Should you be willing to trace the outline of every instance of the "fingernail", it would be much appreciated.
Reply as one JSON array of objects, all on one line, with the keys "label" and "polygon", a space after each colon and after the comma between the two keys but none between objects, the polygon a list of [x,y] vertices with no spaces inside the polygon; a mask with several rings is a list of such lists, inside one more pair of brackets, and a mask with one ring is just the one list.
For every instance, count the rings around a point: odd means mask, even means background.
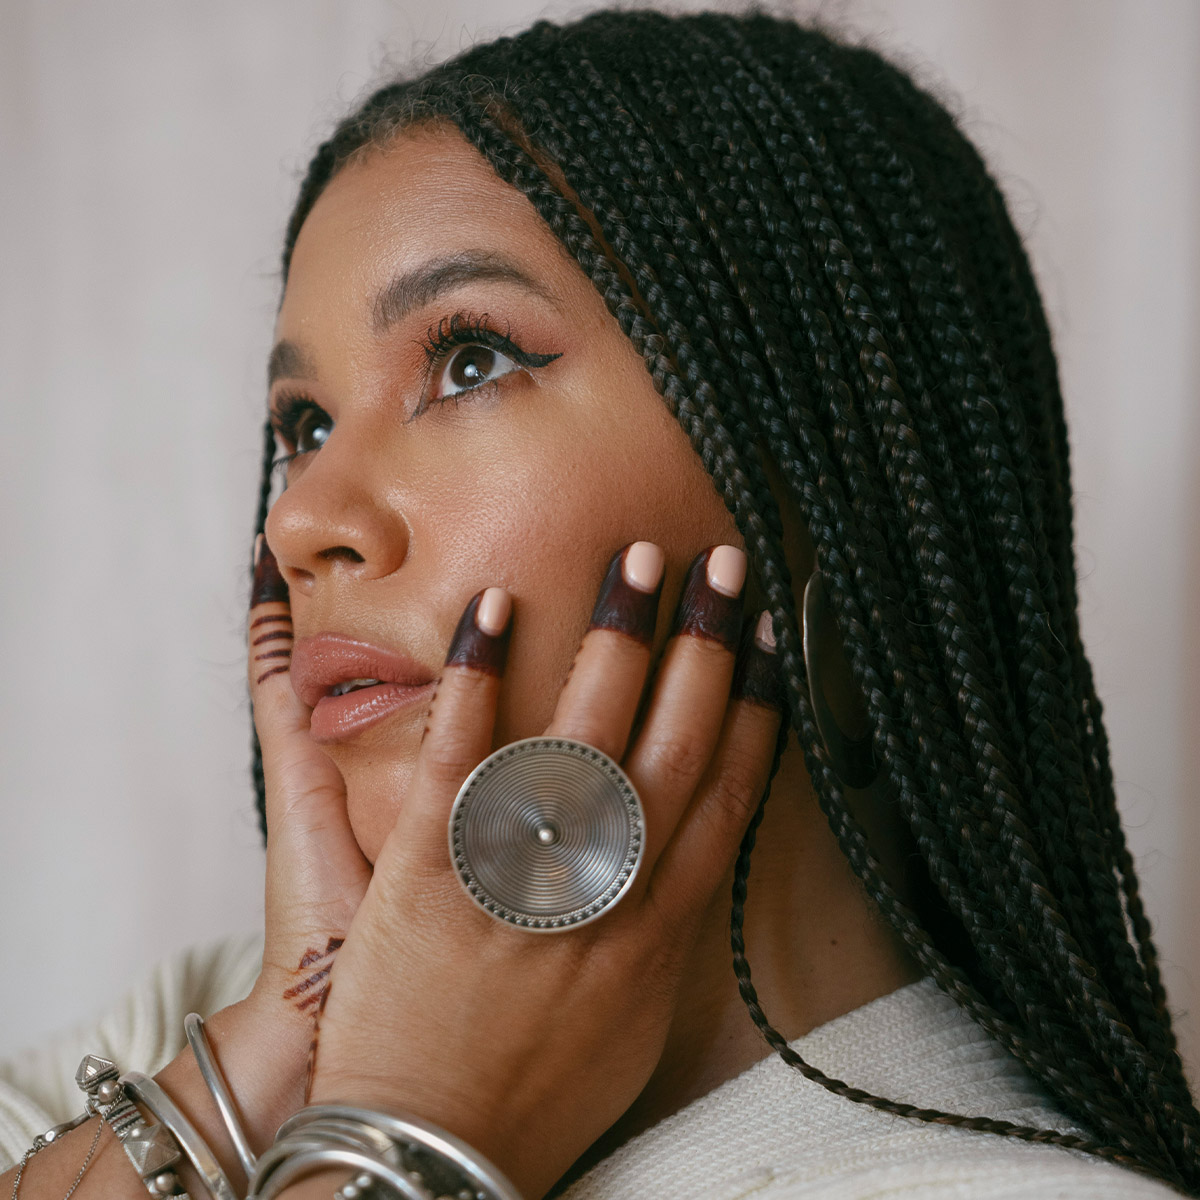
[{"label": "fingernail", "polygon": [[742,625],[741,594],[746,572],[746,558],[741,549],[722,544],[704,551],[691,563],[675,620],[673,635],[685,633],[715,640],[731,650],[737,649]]},{"label": "fingernail", "polygon": [[252,608],[260,604],[272,602],[286,602],[289,598],[288,585],[282,576],[276,559],[265,539],[264,535],[260,533],[257,537],[255,547],[255,568],[250,603]]},{"label": "fingernail", "polygon": [[763,705],[781,712],[786,710],[786,689],[782,672],[782,665],[777,653],[771,613],[764,610],[756,619],[747,622],[731,685],[731,696]]},{"label": "fingernail", "polygon": [[512,601],[507,591],[501,588],[488,588],[476,594],[468,604],[461,617],[450,644],[445,665],[467,666],[501,676],[504,670],[511,628]]},{"label": "fingernail", "polygon": [[648,646],[653,640],[664,568],[664,554],[658,546],[649,542],[634,542],[623,548],[612,560],[600,588],[588,629],[608,629],[628,634]]}]

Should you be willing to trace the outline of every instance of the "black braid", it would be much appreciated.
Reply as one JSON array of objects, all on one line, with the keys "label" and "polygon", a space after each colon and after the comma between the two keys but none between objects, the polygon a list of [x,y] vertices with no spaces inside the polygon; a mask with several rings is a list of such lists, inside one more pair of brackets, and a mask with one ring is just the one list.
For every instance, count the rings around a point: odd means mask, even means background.
[{"label": "black braid", "polygon": [[[846,1098],[899,1116],[1089,1151],[1200,1194],[1199,1116],[1183,1073],[1132,861],[1121,830],[1101,709],[1079,631],[1067,432],[1050,334],[1027,256],[986,166],[943,107],[877,54],[774,17],[600,12],[564,28],[542,21],[523,34],[477,47],[416,80],[388,84],[339,125],[312,159],[287,229],[283,273],[306,215],[337,171],[418,121],[452,122],[504,180],[523,192],[598,289],[689,438],[739,527],[772,612],[790,708],[771,773],[794,729],[822,809],[852,868],[926,973],[1045,1085],[1090,1137],[923,1109],[866,1093],[803,1062],[768,1021],[752,983],[741,927],[761,806],[739,852],[730,916],[734,969],[750,1014],[773,1049],[803,1076]],[[886,787],[910,828],[930,881],[926,925],[895,895],[848,806],[811,713],[793,584],[783,557],[780,509],[767,484],[765,450],[803,515],[855,679],[867,701]],[[270,497],[270,430],[256,525],[261,531]],[[261,759],[255,742],[255,784],[265,831]]]}]

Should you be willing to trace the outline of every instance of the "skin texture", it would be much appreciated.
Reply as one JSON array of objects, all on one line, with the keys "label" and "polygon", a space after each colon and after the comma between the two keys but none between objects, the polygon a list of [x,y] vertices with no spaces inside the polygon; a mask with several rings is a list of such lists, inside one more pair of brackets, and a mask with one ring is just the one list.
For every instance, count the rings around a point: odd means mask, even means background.
[{"label": "skin texture", "polygon": [[[689,442],[657,394],[643,364],[588,281],[520,194],[497,180],[485,163],[452,131],[416,129],[338,175],[315,205],[298,238],[276,333],[301,349],[306,379],[283,378],[279,388],[302,391],[328,414],[325,443],[289,466],[288,488],[271,510],[266,533],[289,585],[297,636],[336,631],[401,650],[436,672],[465,603],[484,585],[508,588],[517,611],[493,744],[540,733],[549,722],[613,553],[635,539],[661,545],[667,562],[655,649],[661,653],[690,563],[707,545],[741,542],[735,526]],[[784,759],[759,845],[747,918],[748,949],[768,1012],[790,1038],[913,979],[915,971],[870,909],[829,835],[795,748]],[[703,919],[659,1063],[639,1097],[601,1144],[608,1147],[704,1093],[766,1053],[736,994],[727,947],[728,880],[722,880]],[[325,751],[344,781],[351,829],[365,858],[374,862],[406,798],[425,714],[410,708]],[[436,390],[419,343],[426,331],[455,314],[482,315],[529,353],[559,356],[543,368],[517,371],[410,418]],[[507,253],[536,280],[541,296],[509,281],[471,281],[416,309],[383,335],[375,328],[375,298],[393,276],[435,259],[470,251]],[[795,521],[791,549],[797,580],[806,578],[812,556]],[[752,578],[747,589],[750,612],[760,601]]]},{"label": "skin texture", "polygon": [[[767,1054],[737,994],[728,947],[729,892],[736,848],[765,782],[779,720],[756,699],[731,699],[737,624],[721,639],[687,628],[698,613],[722,606],[700,594],[679,604],[690,564],[709,547],[741,541],[720,496],[600,297],[523,197],[502,183],[456,133],[420,129],[341,172],[314,206],[297,243],[277,333],[293,345],[274,393],[301,392],[325,412],[321,447],[293,461],[265,532],[288,596],[265,563],[248,621],[248,672],[263,757],[269,827],[264,968],[251,996],[207,1022],[257,1153],[306,1097],[406,1109],[446,1127],[498,1163],[531,1199]],[[445,821],[460,780],[496,745],[544,732],[582,738],[620,759],[647,805],[647,858],[627,897],[602,919],[571,933],[539,936],[505,928],[471,905],[450,870]],[[785,752],[756,850],[744,931],[761,999],[774,1023],[789,1039],[910,981],[916,974],[845,864],[816,805],[799,750]],[[440,680],[432,703],[401,709],[342,743],[316,745],[280,652],[292,624],[297,639],[335,632],[407,654]],[[529,353],[560,356],[541,368],[512,372],[443,406],[428,407],[443,366],[430,379],[421,338],[457,312],[482,315]],[[380,332],[374,297],[395,273],[465,250],[508,254],[533,279],[538,293],[498,280],[467,282]],[[600,587],[621,548],[638,539],[657,543],[666,559],[653,639],[590,625]],[[444,661],[467,604],[486,587],[505,588],[513,600],[506,665],[498,672]],[[241,1186],[240,1173],[187,1052],[158,1074]],[[94,1131],[85,1126],[31,1162],[22,1194],[63,1195]],[[136,1197],[145,1193],[106,1136],[76,1196]],[[782,492],[790,569],[802,588],[813,554]],[[901,847],[885,805],[865,795],[861,814],[884,855]],[[289,1187],[287,1196],[329,1196],[342,1174]],[[763,605],[752,576],[738,604],[751,621]]]},{"label": "skin texture", "polygon": [[[662,610],[671,615],[690,559],[707,545],[741,539],[686,437],[655,392],[642,364],[593,289],[519,193],[499,183],[484,163],[463,146],[449,167],[439,138],[405,141],[402,161],[389,155],[336,177],[302,228],[278,325],[278,335],[304,347],[320,381],[280,384],[304,388],[336,423],[324,448],[292,465],[288,489],[272,509],[266,532],[290,587],[298,637],[331,630],[404,651],[436,673],[465,601],[483,586],[504,586],[515,596],[521,618],[511,637],[509,682],[497,718],[502,742],[531,735],[545,726],[587,624],[599,584],[615,551],[635,539],[654,541],[668,552]],[[516,372],[404,424],[422,398],[425,356],[418,343],[429,327],[458,311],[488,316],[528,351],[562,356],[541,370]],[[404,796],[422,716],[415,711],[374,728],[350,745],[327,748],[346,781],[354,834],[372,862]],[[393,275],[433,258],[475,249],[509,252],[555,298],[552,303],[507,282],[465,286],[415,313],[382,339],[372,333],[372,297]]]}]

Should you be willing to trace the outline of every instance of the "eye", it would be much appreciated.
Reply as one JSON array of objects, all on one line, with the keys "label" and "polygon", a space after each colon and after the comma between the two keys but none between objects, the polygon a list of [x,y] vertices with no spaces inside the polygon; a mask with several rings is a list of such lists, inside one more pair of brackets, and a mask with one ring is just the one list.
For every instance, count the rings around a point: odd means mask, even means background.
[{"label": "eye", "polygon": [[447,398],[483,385],[519,369],[519,364],[499,351],[483,345],[466,345],[453,352],[442,369],[437,385],[437,398]]},{"label": "eye", "polygon": [[333,420],[320,406],[304,395],[282,393],[275,401],[271,410],[271,421],[278,439],[285,451],[272,462],[272,470],[287,468],[292,462],[313,451],[320,449],[328,438],[334,426]]},{"label": "eye", "polygon": [[296,453],[302,454],[318,449],[324,444],[332,430],[333,421],[322,409],[315,405],[311,405],[298,415],[289,438],[295,446]]}]

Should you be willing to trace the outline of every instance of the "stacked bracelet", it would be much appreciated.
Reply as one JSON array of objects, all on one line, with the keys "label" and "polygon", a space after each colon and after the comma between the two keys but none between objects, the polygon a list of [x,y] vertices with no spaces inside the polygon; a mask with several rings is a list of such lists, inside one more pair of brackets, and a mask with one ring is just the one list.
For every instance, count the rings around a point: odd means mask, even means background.
[{"label": "stacked bracelet", "polygon": [[[294,1114],[280,1128],[273,1145],[257,1160],[251,1151],[227,1085],[212,1054],[199,1017],[191,1013],[185,1027],[203,1079],[216,1104],[250,1182],[246,1200],[272,1200],[295,1181],[333,1166],[349,1167],[353,1173],[337,1191],[335,1200],[372,1200],[384,1196],[412,1200],[521,1200],[517,1190],[495,1166],[454,1136],[415,1116],[395,1115],[344,1105],[311,1105]],[[120,1075],[111,1060],[87,1054],[76,1072],[76,1081],[85,1094],[87,1114],[97,1116],[108,1124],[152,1197],[190,1200],[177,1175],[175,1167],[186,1155],[213,1200],[240,1200],[217,1160],[193,1125],[156,1081],[136,1071]],[[49,1130],[39,1141],[44,1145],[86,1118]],[[159,1122],[155,1125],[144,1117],[135,1100]],[[77,1185],[93,1155],[91,1151],[76,1180]],[[40,1147],[37,1142],[22,1164]],[[14,1194],[22,1177],[17,1171]]]},{"label": "stacked bracelet", "polygon": [[301,1110],[282,1125],[273,1146],[259,1158],[247,1200],[271,1200],[286,1187],[305,1176],[335,1165],[353,1167],[355,1174],[339,1191],[344,1200],[357,1200],[372,1191],[376,1183],[408,1200],[521,1200],[517,1191],[497,1168],[456,1137],[417,1117],[392,1115],[344,1105],[311,1105]]}]

